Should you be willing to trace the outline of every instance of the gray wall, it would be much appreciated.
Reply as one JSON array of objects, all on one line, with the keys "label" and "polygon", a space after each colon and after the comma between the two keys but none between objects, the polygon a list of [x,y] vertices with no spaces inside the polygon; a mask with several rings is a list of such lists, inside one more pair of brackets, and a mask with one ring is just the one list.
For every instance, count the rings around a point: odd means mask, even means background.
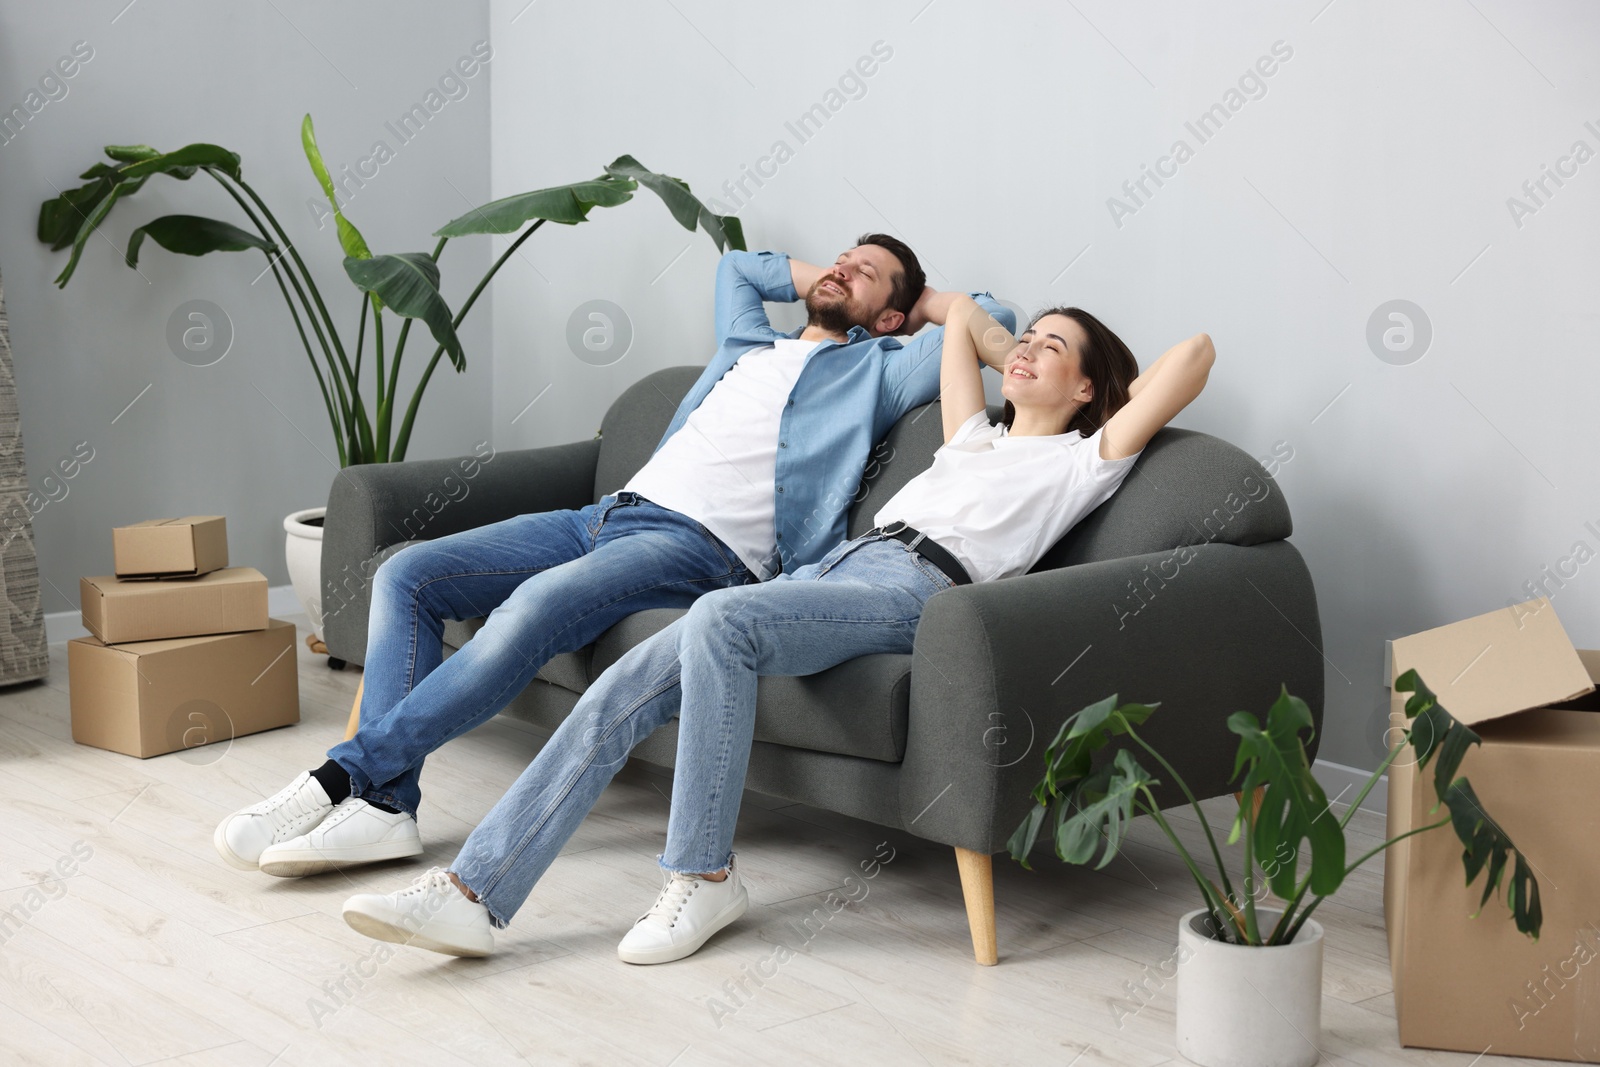
[{"label": "gray wall", "polygon": [[[101,157],[104,144],[142,143],[169,150],[194,141],[218,142],[242,155],[243,171],[300,248],[348,344],[353,346],[359,305],[329,221],[321,231],[305,201],[319,193],[299,147],[300,118],[310,111],[329,167],[355,165],[383,139],[395,153],[347,204],[374,251],[432,251],[431,230],[488,198],[489,79],[497,63],[469,78],[406,145],[385,127],[431,90],[454,61],[489,36],[487,3],[327,5],[298,0],[242,5],[177,2],[35,4],[9,0],[0,9],[0,111],[16,106],[77,40],[87,42],[94,54],[14,136],[0,147],[0,246],[31,481],[50,500],[35,519],[47,613],[76,609],[79,575],[109,573],[112,525],[157,516],[220,512],[228,517],[232,560],[264,571],[273,585],[286,583],[281,520],[290,511],[324,504],[337,457],[320,394],[279,294],[260,253],[180,257],[147,243],[135,274],[119,255],[132,228],[165,213],[212,215],[249,225],[232,201],[206,176],[183,184],[162,176],[115,209],[64,292],[51,285],[68,253],[52,253],[33,236],[39,204]],[[487,303],[465,325],[469,373],[435,372],[410,449],[413,457],[461,454],[486,437],[491,386]],[[233,346],[219,363],[199,368],[177,359],[167,340],[168,316],[191,299],[222,307],[234,327]],[[467,239],[446,250],[443,265],[445,294],[457,305],[491,260],[488,241]],[[95,457],[71,479],[44,485],[44,476],[85,441]],[[411,343],[401,381],[414,381],[433,346]]]},{"label": "gray wall", "polygon": [[[1597,314],[1600,159],[1590,160],[1516,218],[1507,203],[1581,141],[1600,152],[1600,77],[1592,61],[1600,13],[1594,4],[1347,0],[1241,4],[990,3],[911,0],[889,4],[731,5],[695,0],[629,6],[623,19],[568,1],[494,0],[495,88],[491,165],[494,196],[585,177],[623,151],[712,195],[784,140],[794,155],[736,204],[752,244],[824,260],[866,228],[895,231],[918,248],[937,287],[987,287],[1025,309],[1063,302],[1089,308],[1122,334],[1145,363],[1195,330],[1210,332],[1220,355],[1207,392],[1178,420],[1261,455],[1293,450],[1279,476],[1322,601],[1329,706],[1323,758],[1372,767],[1382,747],[1384,640],[1506,605],[1549,564],[1576,576],[1545,587],[1578,646],[1600,645],[1600,565],[1559,564],[1579,542],[1600,550],[1600,496],[1594,488]],[[505,449],[591,436],[614,396],[653,369],[709,358],[714,249],[641,192],[640,201],[534,236],[507,274],[494,320],[494,444]],[[578,360],[565,341],[569,316],[591,298],[620,304],[635,333],[629,352],[609,367]],[[1368,344],[1369,318],[1397,298],[1416,303],[1431,325],[1431,344],[1396,353]],[[804,144],[785,126],[819,101],[878,40],[893,52]],[[1121,190],[1184,139],[1194,153],[1163,184],[1132,200]],[[1293,54],[1231,100],[1226,94],[1280,40]],[[1185,127],[1220,102],[1229,117],[1204,143]],[[1114,219],[1110,197],[1133,209]]]}]

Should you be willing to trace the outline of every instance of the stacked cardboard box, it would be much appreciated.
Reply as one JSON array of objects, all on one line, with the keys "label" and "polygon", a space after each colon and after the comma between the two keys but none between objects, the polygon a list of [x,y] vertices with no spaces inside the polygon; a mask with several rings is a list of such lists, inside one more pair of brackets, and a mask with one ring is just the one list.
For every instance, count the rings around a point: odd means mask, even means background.
[{"label": "stacked cardboard box", "polygon": [[[1479,910],[1485,875],[1466,885],[1460,841],[1448,826],[1408,838],[1388,850],[1385,872],[1385,908],[1400,1041],[1405,1046],[1600,1063],[1600,815],[1600,651],[1574,649],[1548,598],[1540,598],[1394,641],[1394,677],[1414,668],[1443,708],[1482,737],[1459,764],[1483,806],[1522,852],[1539,883],[1544,925],[1538,942],[1517,932],[1504,902],[1506,889]],[[1405,758],[1391,765],[1387,823],[1391,838],[1438,821],[1432,763],[1420,772]],[[1403,724],[1406,693],[1393,692],[1391,720]]]},{"label": "stacked cardboard box", "polygon": [[294,625],[267,616],[267,579],[254,568],[228,566],[225,519],[217,515],[149,520],[113,530],[114,575],[81,578],[82,623],[94,635],[68,642],[70,706],[74,741],[145,758],[299,722],[298,683]]}]

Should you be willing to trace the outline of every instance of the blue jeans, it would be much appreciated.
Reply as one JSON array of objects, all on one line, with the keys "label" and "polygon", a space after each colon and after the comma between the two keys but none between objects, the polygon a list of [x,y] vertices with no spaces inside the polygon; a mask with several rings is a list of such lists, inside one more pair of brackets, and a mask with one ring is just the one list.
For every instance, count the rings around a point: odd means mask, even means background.
[{"label": "blue jeans", "polygon": [[[737,556],[700,523],[630,492],[620,492],[580,510],[528,514],[403,549],[380,565],[374,580],[359,731],[327,754],[351,775],[354,795],[415,814],[420,801],[419,775],[426,755],[495,715],[522,691],[550,657],[586,646],[620,620],[642,609],[686,606],[708,591],[749,583],[753,577]],[[443,622],[488,616],[482,628],[448,660],[443,659]]]},{"label": "blue jeans", "polygon": [[818,562],[762,584],[713,592],[697,601],[687,615],[628,652],[593,684],[525,771],[469,837],[450,869],[485,903],[496,927],[509,921],[638,742],[674,717],[681,719],[666,849],[658,860],[663,869],[696,873],[716,871],[728,864],[753,736],[758,676],[807,675],[869,653],[910,653],[925,600],[952,584],[944,574],[899,542],[879,535],[843,543]]}]

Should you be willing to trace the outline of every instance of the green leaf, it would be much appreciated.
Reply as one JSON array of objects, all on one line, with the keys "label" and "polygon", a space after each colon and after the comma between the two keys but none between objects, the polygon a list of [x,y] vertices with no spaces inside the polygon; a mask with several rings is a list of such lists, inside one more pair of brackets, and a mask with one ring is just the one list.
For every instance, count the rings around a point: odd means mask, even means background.
[{"label": "green leaf", "polygon": [[1129,727],[1144,722],[1158,705],[1127,704],[1117,707],[1115,694],[1077,712],[1063,723],[1045,753],[1045,776],[1032,792],[1039,804],[1074,790],[1080,780],[1089,774],[1094,753],[1105,746],[1113,737],[1126,733]]},{"label": "green leaf", "polygon": [[608,174],[635,180],[657,194],[664,202],[673,216],[685,229],[693,231],[697,224],[709,234],[721,252],[731,245],[736,248],[743,248],[742,226],[734,220],[733,234],[729,233],[728,217],[716,215],[692,194],[688,185],[680,179],[649,170],[630,155],[622,155],[605,168]]},{"label": "green leaf", "polygon": [[210,218],[187,215],[171,215],[157,218],[130,233],[125,259],[130,268],[136,266],[140,247],[147,235],[168,251],[193,256],[199,256],[218,251],[241,251],[256,249],[271,253],[278,248],[275,244],[229,223]]},{"label": "green leaf", "polygon": [[314,174],[333,210],[338,238],[346,256],[358,259],[370,259],[372,254],[362,235],[352,223],[344,216],[336,195],[335,188],[316,142],[312,119],[309,113],[304,116],[301,132],[303,150]]},{"label": "green leaf", "polygon": [[[1077,824],[1067,830],[1068,814],[1078,810],[1077,820],[1085,818],[1080,810],[1086,799],[1090,803],[1103,799],[1112,785],[1112,768],[1103,768],[1089,785],[1093,755],[1114,737],[1145,721],[1159,705],[1126,704],[1118,707],[1115,694],[1068,716],[1045,751],[1046,774],[1032,792],[1036,804],[1009,839],[1007,847],[1012,857],[1027,866],[1027,857],[1041,831],[1045,817],[1053,806],[1053,835],[1057,841],[1059,855],[1063,839],[1071,842],[1074,855],[1079,848],[1078,835],[1084,832]],[[1118,753],[1118,766],[1125,755],[1131,767],[1142,775],[1131,755],[1125,751]],[[1097,807],[1095,817],[1104,820],[1111,816]],[[1126,778],[1115,781],[1118,789],[1127,784]]]},{"label": "green leaf", "polygon": [[240,156],[216,145],[196,142],[171,153],[161,153],[148,146],[106,146],[106,155],[125,164],[117,168],[98,161],[80,175],[88,184],[62,193],[41,205],[36,236],[56,250],[73,245],[67,265],[54,281],[63,288],[70,279],[90,237],[118,200],[137,192],[151,175],[163,174],[186,181],[201,167],[211,167],[240,180]]},{"label": "green leaf", "polygon": [[[112,191],[117,181],[107,177],[96,175],[96,179],[78,188],[67,190],[51,200],[44,201],[41,205],[37,228],[37,236],[40,241],[49,244],[53,252],[73,243],[84,221]],[[85,176],[93,174],[97,168],[103,168],[105,164],[97,164]],[[115,168],[105,168],[115,174]]]},{"label": "green leaf", "polygon": [[237,181],[241,179],[240,156],[215,144],[194,143],[171,152],[148,157],[129,163],[120,170],[125,180],[161,173],[183,180],[190,178],[199,167],[213,167]]},{"label": "green leaf", "polygon": [[728,244],[731,248],[742,251],[747,249],[741,221],[737,216],[717,216],[727,238]]},{"label": "green leaf", "polygon": [[105,154],[112,159],[121,162],[136,162],[160,156],[159,150],[147,145],[119,146],[113,146],[104,147]]},{"label": "green leaf", "polygon": [[1514,873],[1507,891],[1507,902],[1519,931],[1537,940],[1542,926],[1542,909],[1537,882],[1523,856],[1503,830],[1488,817],[1467,778],[1456,779],[1448,788],[1443,802],[1449,807],[1452,826],[1465,848],[1463,859],[1467,885],[1471,885],[1478,875],[1487,868],[1487,875],[1476,915],[1500,887],[1508,858],[1515,855]]},{"label": "green leaf", "polygon": [[[1323,897],[1336,891],[1344,878],[1345,844],[1343,833],[1319,783],[1312,774],[1301,731],[1310,732],[1315,726],[1308,706],[1281,686],[1279,697],[1268,711],[1265,731],[1250,712],[1236,712],[1228,718],[1228,728],[1241,737],[1234,774],[1246,771],[1239,789],[1248,799],[1257,788],[1266,788],[1262,803],[1255,818],[1252,844],[1257,863],[1262,865],[1273,893],[1286,900],[1295,897],[1300,843],[1303,839],[1311,845],[1310,891]],[[1246,814],[1243,804],[1230,837],[1236,837]]]},{"label": "green leaf", "polygon": [[606,176],[601,178],[517,194],[488,203],[446,224],[435,232],[433,236],[454,237],[477,234],[502,234],[514,232],[531,220],[538,219],[572,225],[585,221],[590,210],[596,206],[607,207],[620,205],[632,198],[637,183],[628,179]]},{"label": "green leaf", "polygon": [[[72,250],[67,264],[54,282],[63,289],[74,272],[88,239],[107,215],[118,199],[137,191],[146,179],[140,178],[135,180],[118,183],[112,186],[108,194],[98,200],[82,219],[72,240]],[[44,221],[41,216],[41,228]]]},{"label": "green leaf", "polygon": [[404,317],[420,319],[428,326],[437,343],[445,348],[458,372],[465,369],[465,357],[453,325],[453,315],[439,289],[439,272],[436,262],[426,253],[381,254],[370,258],[346,257],[344,267],[351,280],[362,290],[378,297],[393,310]]},{"label": "green leaf", "polygon": [[1466,777],[1454,777],[1471,745],[1482,743],[1479,736],[1438,704],[1436,695],[1413,668],[1395,680],[1395,691],[1413,694],[1406,699],[1405,713],[1410,723],[1407,729],[1408,741],[1416,752],[1419,769],[1437,755],[1434,771],[1435,811],[1441,803],[1447,807],[1453,829],[1465,847],[1462,857],[1467,886],[1472,884],[1481,872],[1487,874],[1478,912],[1501,887],[1508,861],[1513,860],[1511,881],[1506,887],[1506,901],[1519,931],[1537,940],[1542,926],[1542,908],[1537,880],[1522,854],[1484,809]]},{"label": "green leaf", "polygon": [[1411,668],[1395,681],[1395,690],[1414,694],[1406,700],[1405,713],[1411,724],[1407,729],[1408,740],[1416,753],[1418,770],[1424,769],[1437,754],[1438,760],[1434,768],[1434,791],[1437,799],[1431,810],[1436,811],[1445,800],[1467,751],[1472,745],[1481,744],[1481,738],[1469,727],[1458,720],[1437,703],[1436,694],[1424,684],[1415,670]]},{"label": "green leaf", "polygon": [[91,179],[101,177],[107,177],[114,181],[119,180],[122,174],[122,169],[102,161],[97,161],[85,171],[78,176],[83,179]]},{"label": "green leaf", "polygon": [[1105,868],[1117,854],[1133,817],[1133,804],[1140,790],[1154,782],[1129,750],[1122,749],[1117,752],[1111,765],[1105,766],[1081,781],[1069,800],[1073,814],[1063,820],[1058,818],[1055,836],[1057,854],[1064,861],[1075,864],[1087,864],[1098,854],[1102,857],[1095,869]]},{"label": "green leaf", "polygon": [[1024,868],[1032,869],[1028,859],[1035,844],[1047,812],[1045,805],[1036,804],[1013,833],[1007,843],[1007,848],[1012,858],[1021,863]]}]

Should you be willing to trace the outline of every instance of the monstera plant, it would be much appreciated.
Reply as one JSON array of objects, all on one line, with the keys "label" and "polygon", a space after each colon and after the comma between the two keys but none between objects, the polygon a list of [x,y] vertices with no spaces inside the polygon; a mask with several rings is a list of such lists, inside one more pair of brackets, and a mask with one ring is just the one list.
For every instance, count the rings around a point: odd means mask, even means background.
[{"label": "monstera plant", "polygon": [[[1262,723],[1250,711],[1233,712],[1226,725],[1239,739],[1234,772],[1241,799],[1227,841],[1244,843],[1239,886],[1230,879],[1214,831],[1185,780],[1137,731],[1159,705],[1119,704],[1115,695],[1081,710],[1066,721],[1047,750],[1045,775],[1032,792],[1035,804],[1008,842],[1009,854],[1024,865],[1048,819],[1057,855],[1068,863],[1106,866],[1118,853],[1134,815],[1149,814],[1185,862],[1208,913],[1215,938],[1245,947],[1290,944],[1320,903],[1336,892],[1350,873],[1403,838],[1452,825],[1462,844],[1467,885],[1486,872],[1480,907],[1502,888],[1518,930],[1536,938],[1542,922],[1538,883],[1527,861],[1484,809],[1467,778],[1456,774],[1469,747],[1481,741],[1477,734],[1446,711],[1413,669],[1396,679],[1396,690],[1409,694],[1401,736],[1342,816],[1336,816],[1313,772],[1305,746],[1314,724],[1306,703],[1282,690]],[[1386,841],[1348,863],[1344,828],[1391,764],[1409,747],[1420,771],[1434,760],[1435,812],[1442,805],[1447,812],[1436,821]],[[1157,805],[1152,790],[1160,781],[1146,771],[1132,747],[1120,748],[1112,759],[1092,767],[1094,754],[1119,736],[1143,750],[1183,793],[1199,820],[1217,874],[1214,881],[1181,841]],[[1256,906],[1264,888],[1286,904],[1270,929],[1259,921]],[[1299,862],[1302,842],[1309,846],[1310,862],[1302,877]]]},{"label": "monstera plant", "polygon": [[[238,205],[249,227],[214,218],[182,214],[161,216],[138,227],[130,235],[124,260],[134,268],[147,238],[171,252],[196,256],[219,252],[262,252],[291,316],[321,391],[342,465],[403,460],[422,396],[441,357],[447,355],[458,373],[467,365],[457,329],[493,276],[533,233],[548,222],[572,225],[584,222],[593,208],[625,204],[641,184],[659,196],[686,230],[704,229],[719,249],[745,247],[738,218],[714,215],[681,180],[649,170],[631,156],[621,155],[593,179],[509,196],[476,208],[436,230],[434,250],[376,254],[345,214],[316,142],[310,114],[301,125],[301,143],[316,180],[331,204],[348,280],[360,291],[361,309],[353,355],[330,315],[322,291],[276,216],[243,177],[239,155],[215,144],[195,143],[167,153],[145,145],[105,147],[109,161],[97,161],[79,176],[87,182],[41,204],[36,235],[54,250],[71,247],[70,257],[55,282],[64,288],[73,276],[89,239],[118,202],[136,194],[154,175],[186,181],[202,173],[216,181]],[[482,277],[458,310],[452,312],[440,290],[440,257],[451,238],[485,234],[508,234],[521,231]],[[423,321],[436,346],[395,428],[402,358],[414,319]],[[363,361],[369,315],[372,328],[371,403],[363,393]],[[384,311],[403,319],[391,352],[385,346]]]},{"label": "monstera plant", "polygon": [[[1102,700],[1067,719],[1046,752],[1044,777],[1033,790],[1034,805],[1007,844],[1011,855],[1024,864],[1048,821],[1057,854],[1069,863],[1107,865],[1119,852],[1134,815],[1148,814],[1173,845],[1192,876],[1204,905],[1180,918],[1177,950],[1171,958],[1177,980],[1175,1025],[1177,1050],[1189,1061],[1207,1067],[1310,1067],[1318,1061],[1322,995],[1323,928],[1310,916],[1362,864],[1404,838],[1452,825],[1462,844],[1466,885],[1485,875],[1479,911],[1512,872],[1504,893],[1518,930],[1537,939],[1542,923],[1538,884],[1526,859],[1487,813],[1458,767],[1479,736],[1444,710],[1413,669],[1396,679],[1395,690],[1408,694],[1402,735],[1342,817],[1336,816],[1312,772],[1305,746],[1314,724],[1308,705],[1281,688],[1263,723],[1247,711],[1234,712],[1226,724],[1239,738],[1234,774],[1241,792],[1228,843],[1242,842],[1241,883],[1230,880],[1215,834],[1188,784],[1139,732],[1157,706]],[[1349,863],[1344,831],[1352,815],[1389,766],[1409,747],[1420,771],[1433,761],[1434,812],[1446,807],[1444,817],[1387,840]],[[1216,874],[1213,878],[1180,839],[1157,805],[1153,789],[1160,782],[1139,762],[1141,749],[1181,791],[1198,817]],[[1144,1007],[1142,996],[1132,1002],[1112,1002],[1117,1024]],[[1117,737],[1131,742],[1105,761],[1093,758]],[[1309,846],[1310,866],[1301,874],[1301,845]],[[1268,889],[1281,903],[1261,901]]]}]

